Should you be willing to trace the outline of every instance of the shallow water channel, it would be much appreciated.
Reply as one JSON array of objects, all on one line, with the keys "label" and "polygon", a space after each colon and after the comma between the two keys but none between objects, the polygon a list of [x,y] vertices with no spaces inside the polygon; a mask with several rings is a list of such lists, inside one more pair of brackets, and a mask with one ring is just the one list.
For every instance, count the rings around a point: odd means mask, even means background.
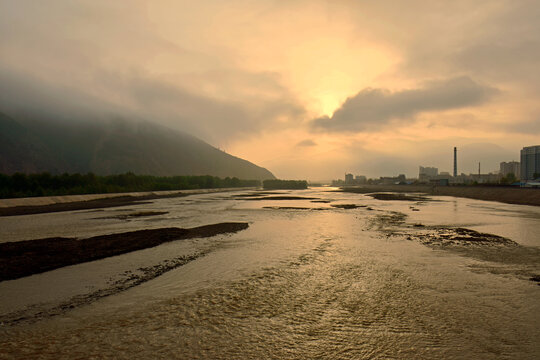
[{"label": "shallow water channel", "polygon": [[[150,203],[123,207],[0,218],[0,242],[60,236],[81,237],[161,227],[192,227],[221,222],[249,222],[249,229],[237,233],[206,238],[174,241],[152,248],[59,269],[14,280],[0,282],[0,358],[206,358],[393,359],[540,359],[540,208],[449,197],[431,197],[415,201],[377,200],[368,195],[338,192],[328,187],[297,191],[241,191],[192,195],[185,197],[154,200]],[[161,265],[169,270],[156,276],[144,276]],[[135,214],[155,212],[153,216],[129,216]]]}]

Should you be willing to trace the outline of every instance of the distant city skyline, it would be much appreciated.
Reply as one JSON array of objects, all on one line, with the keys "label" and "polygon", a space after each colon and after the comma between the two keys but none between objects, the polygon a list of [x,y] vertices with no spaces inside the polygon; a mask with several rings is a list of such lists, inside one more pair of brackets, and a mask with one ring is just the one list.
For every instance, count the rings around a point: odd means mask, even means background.
[{"label": "distant city skyline", "polygon": [[[472,144],[458,149],[457,174],[478,174],[478,163],[481,163],[481,169],[482,173],[487,174],[491,172],[496,173],[500,171],[500,166],[501,162],[520,162],[520,150],[514,153],[495,145],[491,144]],[[384,173],[377,173],[373,175],[368,175],[369,171],[353,171],[348,168],[347,172],[365,175],[369,178],[377,178],[387,176],[396,176],[399,174],[405,174],[409,178],[417,178],[419,175],[419,168],[433,168],[437,169],[438,173],[448,173],[453,176],[453,146],[447,149],[447,157],[438,161],[433,159],[440,154],[440,151],[434,151],[433,154],[424,154],[419,156],[419,159],[430,159],[426,161],[416,160],[415,166],[415,159],[406,160],[406,163],[396,164],[395,170]]]},{"label": "distant city skyline", "polygon": [[[417,176],[407,176],[408,179],[416,179],[420,181],[428,182],[433,179],[446,178],[454,178],[454,182],[472,181],[476,175],[482,175],[482,178],[477,179],[481,181],[498,181],[512,173],[516,179],[523,179],[523,181],[533,180],[539,177],[540,171],[540,145],[534,146],[525,146],[520,152],[520,161],[499,161],[499,168],[494,170],[486,170],[482,171],[481,162],[478,162],[478,172],[459,172],[459,162],[457,159],[457,147],[454,147],[453,158],[453,164],[454,168],[452,173],[442,170],[441,172],[436,166],[424,166],[420,165],[418,168]],[[352,173],[345,173],[344,184],[350,184],[354,183],[358,184],[363,182],[356,181],[361,177],[366,178],[363,174],[354,176]],[[396,176],[396,174],[387,174],[379,176],[373,177],[371,179],[396,178],[402,178],[403,174]]]}]

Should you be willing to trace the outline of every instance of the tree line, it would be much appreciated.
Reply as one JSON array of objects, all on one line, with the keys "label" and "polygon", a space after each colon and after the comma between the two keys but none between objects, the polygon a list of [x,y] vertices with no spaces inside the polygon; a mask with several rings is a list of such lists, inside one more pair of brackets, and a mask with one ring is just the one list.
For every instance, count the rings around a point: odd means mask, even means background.
[{"label": "tree line", "polygon": [[77,173],[71,174],[66,173],[59,175],[53,175],[44,171],[44,173],[32,174],[16,173],[12,175],[0,174],[0,198],[48,196],[87,194],[133,192],[144,191],[177,190],[260,186],[261,182],[257,180],[242,180],[235,177],[221,178],[209,175],[201,176],[173,176],[167,177],[144,175],[136,175],[130,172],[116,175],[99,176],[92,173],[82,174]]},{"label": "tree line", "polygon": [[266,189],[307,189],[308,186],[307,181],[303,180],[286,180],[274,179],[270,180],[264,180],[263,183],[263,188]]}]

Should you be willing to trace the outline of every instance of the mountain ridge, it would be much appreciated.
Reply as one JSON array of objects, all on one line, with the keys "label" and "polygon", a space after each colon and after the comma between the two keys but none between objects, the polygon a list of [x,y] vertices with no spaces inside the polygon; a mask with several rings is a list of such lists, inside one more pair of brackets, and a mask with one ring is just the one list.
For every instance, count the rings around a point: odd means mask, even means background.
[{"label": "mountain ridge", "polygon": [[275,178],[271,172],[246,160],[236,157],[214,147],[200,139],[186,133],[148,122],[117,119],[75,122],[41,119],[34,117],[24,117],[16,119],[0,111],[0,173],[11,174],[17,172],[32,173],[48,171],[54,174],[63,173],[82,173],[91,172],[101,175],[106,175],[130,172],[141,174],[161,176],[186,175],[207,175],[262,180]]}]

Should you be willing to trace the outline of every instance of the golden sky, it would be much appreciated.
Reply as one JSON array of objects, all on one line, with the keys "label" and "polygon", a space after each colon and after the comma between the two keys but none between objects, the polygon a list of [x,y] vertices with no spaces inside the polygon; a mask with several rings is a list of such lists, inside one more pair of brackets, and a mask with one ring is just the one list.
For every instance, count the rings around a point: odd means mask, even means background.
[{"label": "golden sky", "polygon": [[[99,107],[105,113],[119,112],[122,116],[153,121],[190,133],[230,153],[270,169],[277,177],[322,180],[342,177],[345,171],[372,177],[402,174],[417,175],[418,165],[438,167],[442,171],[451,171],[453,146],[459,147],[460,172],[474,172],[480,160],[486,170],[496,170],[500,161],[518,160],[521,147],[540,144],[540,2],[527,0],[451,1],[319,1],[315,0],[143,1],[0,1],[0,82],[23,102],[52,107]],[[55,103],[24,90],[26,86],[45,89],[48,94],[57,94]]]}]

